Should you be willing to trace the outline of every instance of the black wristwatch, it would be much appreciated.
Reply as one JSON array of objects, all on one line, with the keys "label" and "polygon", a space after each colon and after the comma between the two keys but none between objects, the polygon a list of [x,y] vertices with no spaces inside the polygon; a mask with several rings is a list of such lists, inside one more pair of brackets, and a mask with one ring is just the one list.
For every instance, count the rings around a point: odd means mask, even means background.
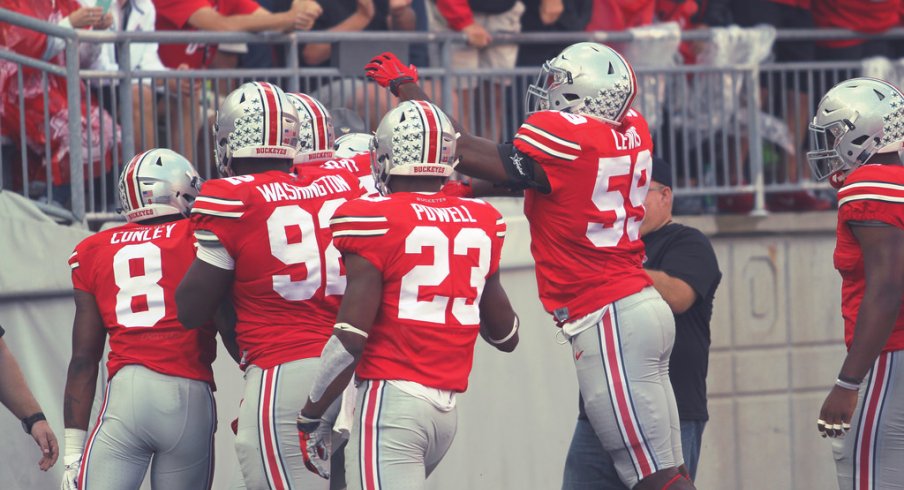
[{"label": "black wristwatch", "polygon": [[46,419],[45,415],[41,412],[38,412],[22,419],[21,418],[23,428],[26,434],[31,435],[33,425],[39,421],[45,421]]}]

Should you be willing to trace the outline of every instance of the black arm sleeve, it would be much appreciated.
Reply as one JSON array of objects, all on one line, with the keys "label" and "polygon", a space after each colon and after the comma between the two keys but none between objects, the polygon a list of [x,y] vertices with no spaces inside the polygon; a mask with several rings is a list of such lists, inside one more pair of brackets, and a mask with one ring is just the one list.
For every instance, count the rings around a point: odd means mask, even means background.
[{"label": "black arm sleeve", "polygon": [[497,149],[508,179],[498,184],[499,186],[504,187],[512,191],[522,191],[526,189],[533,189],[545,194],[549,193],[551,190],[548,184],[546,185],[536,182],[537,173],[536,168],[539,164],[532,158],[528,155],[520,151],[511,143],[504,143],[497,145]]}]

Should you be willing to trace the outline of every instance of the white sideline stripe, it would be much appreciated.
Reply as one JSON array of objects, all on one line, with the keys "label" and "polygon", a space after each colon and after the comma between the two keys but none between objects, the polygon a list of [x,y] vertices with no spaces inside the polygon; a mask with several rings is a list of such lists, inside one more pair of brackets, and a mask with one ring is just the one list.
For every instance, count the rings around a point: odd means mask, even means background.
[{"label": "white sideline stripe", "polygon": [[571,148],[578,151],[581,151],[581,147],[577,144],[560,138],[537,127],[527,123],[525,123],[521,126],[558,144]]},{"label": "white sideline stripe", "polygon": [[333,238],[348,236],[352,237],[355,236],[378,236],[386,234],[388,231],[388,229],[378,229],[374,230],[348,230],[338,231],[333,234]]},{"label": "white sideline stripe", "polygon": [[520,134],[515,137],[515,139],[520,139],[548,154],[567,160],[572,161],[577,159],[579,157],[576,155],[572,155],[559,152],[550,148],[523,134]]},{"label": "white sideline stripe", "polygon": [[859,195],[850,196],[843,198],[839,201],[839,207],[844,204],[848,202],[859,200],[876,200],[897,203],[904,203],[904,197],[897,197],[878,194],[857,194]]},{"label": "white sideline stripe", "polygon": [[203,196],[198,196],[195,201],[198,202],[204,202],[221,205],[228,206],[241,206],[245,203],[239,200],[229,200],[211,197]]},{"label": "white sideline stripe", "polygon": [[198,208],[192,208],[192,214],[196,213],[209,215],[233,218],[238,218],[242,216],[244,212],[226,212],[216,211]]}]

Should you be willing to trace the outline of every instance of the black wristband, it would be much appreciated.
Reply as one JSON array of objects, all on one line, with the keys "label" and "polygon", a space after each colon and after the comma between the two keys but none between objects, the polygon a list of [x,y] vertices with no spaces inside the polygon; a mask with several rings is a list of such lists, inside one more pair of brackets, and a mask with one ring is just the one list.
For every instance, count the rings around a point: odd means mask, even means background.
[{"label": "black wristband", "polygon": [[41,412],[38,412],[22,419],[21,418],[23,428],[26,434],[31,435],[31,431],[33,427],[33,425],[39,421],[45,421],[46,419],[45,415]]},{"label": "black wristband", "polygon": [[400,86],[406,83],[414,83],[414,78],[409,76],[401,76],[403,77],[396,78],[390,81],[389,87],[392,94],[397,97],[399,96],[398,91]]}]

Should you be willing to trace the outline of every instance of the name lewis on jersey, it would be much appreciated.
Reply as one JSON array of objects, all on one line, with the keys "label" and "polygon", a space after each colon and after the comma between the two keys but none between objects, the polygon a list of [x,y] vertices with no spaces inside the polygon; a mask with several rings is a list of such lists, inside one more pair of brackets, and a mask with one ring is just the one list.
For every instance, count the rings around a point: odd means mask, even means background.
[{"label": "name lewis on jersey", "polygon": [[465,206],[457,206],[441,208],[412,203],[411,205],[416,214],[418,219],[422,221],[450,222],[467,223],[476,223],[477,221]]},{"label": "name lewis on jersey", "polygon": [[621,150],[630,150],[638,148],[642,145],[641,137],[632,125],[626,132],[622,133],[619,132],[614,129],[610,129],[612,133],[616,149]]},{"label": "name lewis on jersey", "polygon": [[111,244],[148,241],[163,237],[170,238],[177,223],[173,223],[154,228],[147,228],[136,230],[119,231],[112,233],[110,241]]},{"label": "name lewis on jersey", "polygon": [[351,187],[345,180],[340,177],[332,175],[327,175],[317,179],[309,185],[305,186],[297,186],[290,183],[279,182],[266,183],[255,187],[267,202],[272,202],[290,200],[309,199],[350,191]]}]

